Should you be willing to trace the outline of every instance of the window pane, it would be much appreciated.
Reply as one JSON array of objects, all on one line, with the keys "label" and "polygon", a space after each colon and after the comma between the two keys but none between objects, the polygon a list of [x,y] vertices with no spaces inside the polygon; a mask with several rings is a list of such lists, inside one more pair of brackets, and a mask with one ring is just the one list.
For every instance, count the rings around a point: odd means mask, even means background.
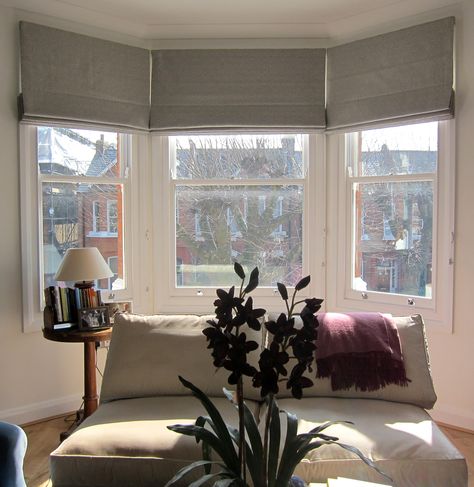
[{"label": "window pane", "polygon": [[428,173],[435,172],[437,167],[438,129],[437,122],[363,131],[359,133],[361,152],[355,159],[359,159],[359,163],[353,161],[355,175],[368,176],[376,176],[409,174]]},{"label": "window pane", "polygon": [[175,152],[171,156],[171,161],[175,161],[174,176],[178,179],[204,179],[287,178],[304,178],[303,149],[303,135],[296,135],[243,135],[221,136],[188,136],[170,137]]},{"label": "window pane", "polygon": [[111,177],[120,176],[120,165],[117,156],[117,133],[54,127],[37,127],[37,142],[38,162],[41,174],[85,176],[98,177],[98,176]]},{"label": "window pane", "polygon": [[433,230],[433,182],[411,182],[402,183],[354,184],[356,229],[355,227],[353,288],[362,291],[368,290],[398,294],[405,294],[432,297],[432,252]]},{"label": "window pane", "polygon": [[[68,183],[42,183],[43,209],[43,242],[44,286],[57,285],[54,276],[66,250],[71,247],[97,247],[107,262],[110,257],[117,257],[117,265],[113,272],[118,276],[116,280],[110,279],[110,285],[113,281],[113,289],[124,289],[123,267],[122,185],[95,185]],[[108,232],[107,211],[107,205],[112,200],[117,210],[117,233]],[[109,289],[109,279],[101,279],[98,284],[101,289]]]},{"label": "window pane", "polygon": [[197,187],[180,185],[176,190],[176,255],[177,261],[176,282],[178,286],[230,286],[236,284],[236,277],[233,268],[233,262],[238,261],[249,270],[258,265],[260,272],[260,285],[265,286],[275,286],[277,281],[293,286],[302,276],[302,227],[303,187],[298,185],[284,186],[201,186]]}]

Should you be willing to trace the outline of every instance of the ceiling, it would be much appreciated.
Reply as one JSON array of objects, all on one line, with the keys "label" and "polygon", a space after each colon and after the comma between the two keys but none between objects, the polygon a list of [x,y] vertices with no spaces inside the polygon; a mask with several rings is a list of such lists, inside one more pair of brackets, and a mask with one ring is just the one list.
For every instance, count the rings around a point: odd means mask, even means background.
[{"label": "ceiling", "polygon": [[334,38],[406,17],[420,15],[458,3],[460,0],[238,0],[46,0],[0,0],[0,4],[28,12],[86,24],[144,39],[235,38]]}]

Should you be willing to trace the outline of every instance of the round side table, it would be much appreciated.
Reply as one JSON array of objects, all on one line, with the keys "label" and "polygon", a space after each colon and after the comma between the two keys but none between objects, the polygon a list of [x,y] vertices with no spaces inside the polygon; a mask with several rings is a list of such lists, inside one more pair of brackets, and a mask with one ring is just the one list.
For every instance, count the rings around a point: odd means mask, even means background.
[{"label": "round side table", "polygon": [[91,415],[98,408],[98,399],[96,375],[96,343],[110,340],[113,328],[109,327],[105,329],[89,331],[52,331],[47,329],[43,329],[43,334],[46,339],[53,341],[69,343],[84,343],[84,413],[83,420]]}]

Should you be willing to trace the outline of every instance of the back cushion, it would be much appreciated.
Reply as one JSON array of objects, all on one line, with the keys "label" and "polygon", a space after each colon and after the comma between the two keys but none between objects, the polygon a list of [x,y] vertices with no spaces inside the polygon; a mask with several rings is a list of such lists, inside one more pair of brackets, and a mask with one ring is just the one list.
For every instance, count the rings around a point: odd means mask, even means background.
[{"label": "back cushion", "polygon": [[[207,347],[206,338],[201,331],[208,326],[206,322],[215,316],[173,315],[159,315],[149,316],[129,314],[116,314],[101,390],[101,401],[105,402],[118,399],[167,395],[191,395],[190,391],[183,386],[178,379],[179,374],[210,396],[223,397],[223,387],[233,390],[236,386],[230,386],[227,381],[230,372],[222,368],[218,370],[213,366],[211,352]],[[248,381],[244,381],[245,398],[259,400],[258,390],[254,389]],[[246,337],[261,343],[261,333],[249,330]]]},{"label": "back cushion", "polygon": [[[316,379],[314,374],[305,374],[313,380],[314,384],[311,388],[303,389],[303,397],[333,397],[378,399],[413,404],[430,410],[435,403],[437,398],[435,393],[430,370],[428,351],[423,320],[420,315],[414,315],[410,317],[394,317],[400,339],[407,376],[411,381],[407,387],[391,385],[375,391],[365,392],[351,388],[347,390],[332,390],[329,378],[325,379]],[[291,392],[283,388],[277,397],[291,397]]]}]

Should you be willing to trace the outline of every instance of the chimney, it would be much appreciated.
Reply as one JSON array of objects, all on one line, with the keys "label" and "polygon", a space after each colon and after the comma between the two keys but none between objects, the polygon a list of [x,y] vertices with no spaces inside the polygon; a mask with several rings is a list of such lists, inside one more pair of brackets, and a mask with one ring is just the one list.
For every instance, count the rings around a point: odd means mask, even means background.
[{"label": "chimney", "polygon": [[97,140],[96,143],[96,152],[101,155],[105,154],[104,153],[104,134],[101,134],[100,136],[100,140]]},{"label": "chimney", "polygon": [[295,151],[295,141],[294,137],[284,137],[286,138],[282,138],[282,148],[286,151],[289,156],[293,155]]}]

